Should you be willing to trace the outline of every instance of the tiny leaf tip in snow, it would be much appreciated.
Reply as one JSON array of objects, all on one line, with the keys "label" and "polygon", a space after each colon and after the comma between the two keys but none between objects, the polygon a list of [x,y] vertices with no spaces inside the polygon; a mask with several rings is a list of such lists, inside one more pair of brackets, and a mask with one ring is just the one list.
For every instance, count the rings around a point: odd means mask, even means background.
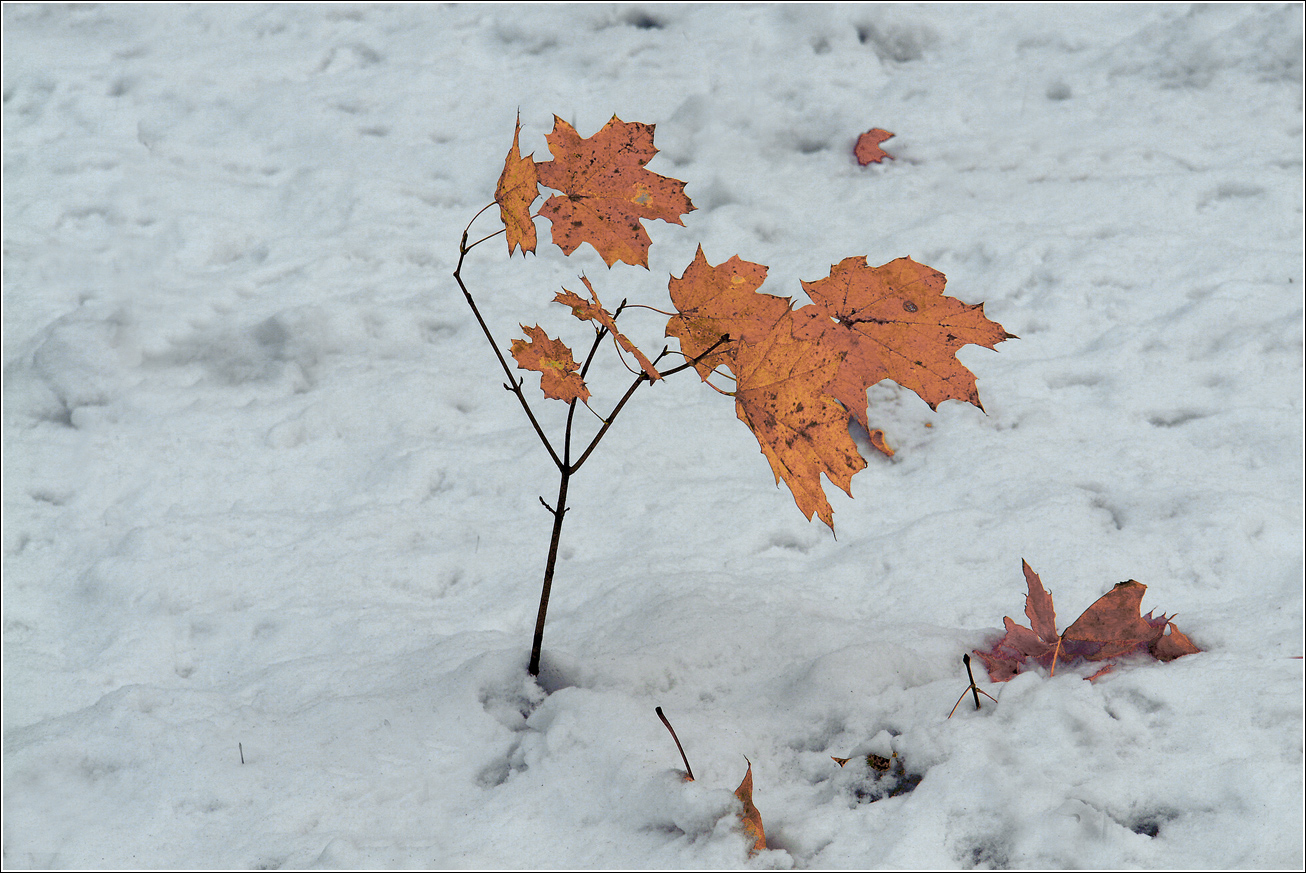
[{"label": "tiny leaf tip in snow", "polygon": [[767,846],[762,820],[759,812],[753,802],[752,796],[753,790],[753,780],[751,770],[751,763],[745,755],[748,764],[748,768],[744,777],[734,794],[741,802],[743,806],[740,817],[745,835],[752,840],[749,852],[750,856],[766,850]]}]

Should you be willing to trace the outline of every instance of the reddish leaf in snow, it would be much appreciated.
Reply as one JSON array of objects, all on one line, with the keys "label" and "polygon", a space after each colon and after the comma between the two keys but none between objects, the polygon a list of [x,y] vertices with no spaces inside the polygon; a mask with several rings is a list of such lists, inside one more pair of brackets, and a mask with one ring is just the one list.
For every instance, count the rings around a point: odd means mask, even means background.
[{"label": "reddish leaf in snow", "polygon": [[1141,615],[1141,601],[1147,586],[1132,580],[1118,584],[1086,610],[1062,635],[1064,641],[1080,641],[1092,644],[1100,644],[1100,648],[1084,655],[1090,660],[1107,660],[1158,640],[1163,632],[1165,621],[1153,623]]},{"label": "reddish leaf in snow", "polygon": [[[1054,672],[1057,663],[1073,663],[1079,660],[1101,661],[1133,654],[1147,653],[1158,660],[1165,661],[1201,651],[1165,616],[1141,615],[1141,602],[1146,586],[1133,580],[1120,583],[1096,601],[1063,634],[1057,635],[1051,595],[1043,587],[1037,574],[1024,562],[1023,568],[1029,590],[1025,610],[1033,629],[1022,626],[1004,616],[1006,633],[988,652],[975,652],[986,664],[992,681],[1007,681],[1031,661]],[[1088,678],[1094,679],[1111,670],[1108,665]]]},{"label": "reddish leaf in snow", "polygon": [[615,116],[597,133],[583,140],[569,123],[555,116],[555,129],[546,137],[554,160],[537,164],[541,184],[564,193],[546,201],[539,213],[552,222],[553,241],[569,256],[581,243],[589,242],[610,266],[617,261],[648,267],[649,236],[640,221],[658,219],[683,226],[680,216],[695,209],[684,191],[685,183],[649,171],[644,167],[658,151],[653,145],[654,125],[624,122]]},{"label": "reddish leaf in snow", "polygon": [[511,353],[521,369],[533,370],[541,373],[541,389],[546,397],[570,402],[579,399],[583,402],[589,401],[590,392],[578,372],[579,368],[570,349],[560,341],[549,338],[538,325],[532,328],[521,325],[530,340],[515,339],[511,346]]},{"label": "reddish leaf in snow", "polygon": [[513,145],[506,159],[504,169],[496,188],[495,201],[499,204],[510,255],[520,246],[523,252],[535,252],[537,239],[536,232],[530,212],[530,206],[539,196],[537,171],[533,156],[521,157],[519,149],[520,119],[518,115]]},{"label": "reddish leaf in snow", "polygon": [[555,296],[554,300],[570,307],[578,319],[595,321],[609,332],[620,346],[635,356],[644,372],[649,376],[650,381],[656,381],[662,377],[652,363],[628,338],[617,329],[613,315],[604,308],[588,279],[582,275],[581,280],[588,290],[592,299],[587,301],[567,289]]},{"label": "reddish leaf in snow", "polygon": [[1057,643],[1056,619],[1052,596],[1044,589],[1038,576],[1026,562],[1022,560],[1022,568],[1029,590],[1026,600],[1026,615],[1030,620],[1032,628],[1041,640],[1049,645]]},{"label": "reddish leaf in snow", "polygon": [[873,163],[877,163],[885,159],[893,159],[893,156],[884,151],[878,145],[895,135],[883,129],[875,128],[860,135],[854,148],[854,154],[860,165],[864,166]]}]

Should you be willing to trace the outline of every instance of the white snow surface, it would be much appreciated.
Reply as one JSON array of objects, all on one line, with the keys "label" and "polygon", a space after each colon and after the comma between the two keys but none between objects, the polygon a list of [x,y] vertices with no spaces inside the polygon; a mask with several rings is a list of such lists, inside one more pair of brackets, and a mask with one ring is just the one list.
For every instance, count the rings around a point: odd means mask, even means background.
[{"label": "white snow surface", "polygon": [[[247,6],[6,6],[4,10],[4,867],[968,868],[973,867],[1300,868],[1303,863],[1303,240],[1302,5]],[[586,274],[603,299],[669,307],[667,284],[702,249],[713,265],[735,255],[770,267],[764,292],[795,297],[844,257],[913,258],[947,274],[947,294],[976,304],[1019,339],[958,354],[977,376],[984,409],[948,401],[936,411],[890,382],[871,388],[872,416],[898,454],[868,457],[848,496],[829,486],[837,534],[803,517],[725,398],[687,372],[639,389],[573,482],[537,682],[526,672],[558,476],[452,278],[462,228],[492,198],[520,111],[522,152],[544,160],[555,113],[589,137],[612,116],[657,125],[653,171],[685,181],[696,208],[680,226],[650,221],[650,269],[605,265],[588,245],[565,258],[539,219],[540,253],[509,258],[502,236],[474,248],[463,273],[502,348],[533,323],[583,350],[593,333],[551,298]],[[1066,624],[1117,582],[1135,578],[1204,652],[1167,663],[1131,659],[1091,684],[1073,669],[978,684],[999,700],[948,712],[967,683],[960,656],[999,637],[1004,614],[1025,624],[1022,558],[1041,574]],[[748,757],[770,849],[750,858],[734,795]],[[596,410],[609,410],[632,379],[605,347],[589,374]],[[850,153],[858,133],[885,127],[894,161],[860,168]],[[654,353],[666,342],[657,313],[627,310],[624,331]],[[533,407],[556,442],[566,411],[525,376]],[[878,779],[865,754],[896,755],[909,777]],[[697,778],[690,783],[655,706],[673,721]],[[484,236],[501,226],[493,209],[472,228]],[[598,424],[581,409],[578,443]]]}]

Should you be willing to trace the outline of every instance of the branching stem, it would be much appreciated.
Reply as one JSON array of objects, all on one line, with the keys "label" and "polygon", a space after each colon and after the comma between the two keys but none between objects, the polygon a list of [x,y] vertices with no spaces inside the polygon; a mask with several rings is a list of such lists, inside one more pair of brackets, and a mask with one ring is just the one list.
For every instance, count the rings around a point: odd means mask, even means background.
[{"label": "branching stem", "polygon": [[466,300],[509,381],[508,389],[515,394],[533,427],[555,464],[561,470],[566,468],[548,439],[529,405],[521,388],[522,382],[517,379],[505,359],[488,326],[461,276],[461,271],[470,248],[467,244],[467,237],[471,222],[464,230],[460,246],[460,255],[453,275]]},{"label": "branching stem", "polygon": [[[494,338],[461,274],[467,255],[475,246],[505,231],[500,230],[469,244],[468,239],[471,227],[477,218],[495,204],[491,203],[476,214],[464,229],[460,240],[458,261],[453,275],[481,329],[508,379],[503,387],[515,395],[532,426],[559,471],[559,490],[555,503],[551,506],[540,496],[540,502],[554,517],[528,671],[533,676],[539,676],[543,633],[559,548],[562,525],[568,509],[566,502],[571,478],[590,456],[628,401],[641,384],[652,380],[641,371],[607,417],[599,416],[602,425],[576,461],[572,462],[572,439],[577,400],[569,401],[561,456],[545,434],[522,390],[524,380],[516,377]],[[580,377],[584,378],[602,342],[609,333],[607,327],[600,327],[580,370]],[[719,340],[697,357],[660,375],[665,377],[692,367],[720,346],[729,341],[729,335],[723,335]],[[614,321],[628,305],[624,299],[612,316]],[[669,350],[664,347],[654,363],[667,355]]]}]

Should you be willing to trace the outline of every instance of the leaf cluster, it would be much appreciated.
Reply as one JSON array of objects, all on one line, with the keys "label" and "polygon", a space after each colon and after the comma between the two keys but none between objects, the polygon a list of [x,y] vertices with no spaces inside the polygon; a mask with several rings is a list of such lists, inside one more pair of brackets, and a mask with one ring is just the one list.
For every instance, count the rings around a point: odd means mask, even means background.
[{"label": "leaf cluster", "polygon": [[[760,292],[768,267],[735,256],[712,266],[700,247],[680,277],[671,276],[668,288],[675,311],[668,320],[665,335],[678,340],[681,354],[710,386],[734,398],[737,417],[753,431],[778,483],[784,481],[806,518],[818,517],[833,530],[833,511],[822,489],[822,475],[851,495],[851,477],[867,465],[848,429],[850,418],[863,426],[878,452],[893,455],[882,430],[871,426],[866,390],[887,378],[918,394],[932,408],[951,398],[981,407],[974,375],[954,357],[966,343],[992,348],[1013,336],[983,315],[983,304],[969,305],[944,295],[945,275],[906,256],[873,268],[864,256],[844,258],[822,279],[801,284],[811,303],[796,307],[794,299]],[[582,139],[572,126],[556,116],[553,130],[546,138],[553,160],[538,163],[519,154],[520,120],[495,193],[510,251],[535,252],[538,240],[531,210],[542,185],[560,192],[546,199],[537,214],[551,222],[553,240],[567,255],[588,242],[610,267],[618,261],[647,267],[650,241],[642,222],[653,218],[682,225],[681,217],[694,209],[682,182],[649,171],[645,166],[655,154],[653,125],[623,122],[615,116],[595,135]],[[570,403],[589,400],[582,370],[567,347],[536,326],[510,350],[521,368],[541,372],[544,395]],[[554,298],[630,354],[649,382],[661,377],[652,360],[615,326],[616,314],[604,308],[588,278],[582,277],[587,297],[565,289]]]}]

